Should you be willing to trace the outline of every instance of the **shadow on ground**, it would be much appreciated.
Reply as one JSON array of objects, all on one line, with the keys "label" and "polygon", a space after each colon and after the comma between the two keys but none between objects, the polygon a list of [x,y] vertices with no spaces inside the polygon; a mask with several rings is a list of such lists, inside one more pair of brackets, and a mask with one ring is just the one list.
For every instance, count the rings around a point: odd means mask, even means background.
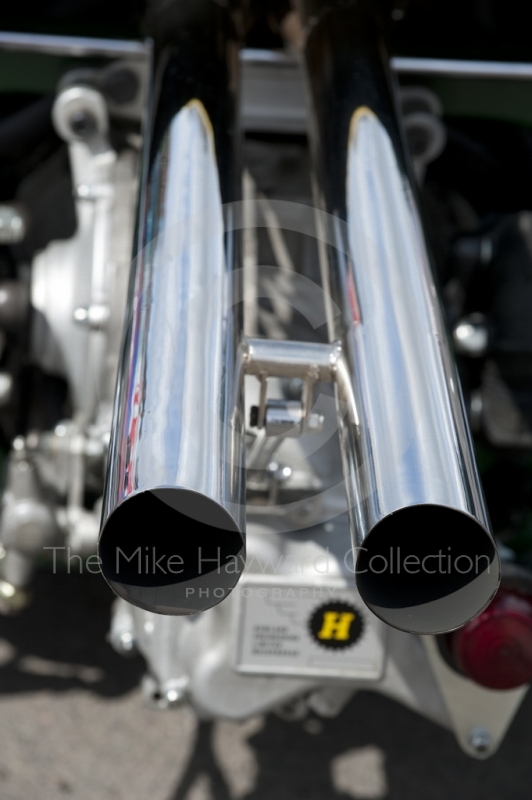
[{"label": "shadow on ground", "polygon": [[[254,777],[245,791],[235,791],[230,769],[239,770],[238,762],[219,758],[215,738],[221,734],[215,723],[199,722],[188,762],[166,800],[327,800],[331,798],[410,800],[414,798],[438,800],[530,800],[532,772],[532,695],[526,699],[498,753],[486,762],[475,762],[461,753],[451,734],[377,694],[359,693],[338,718],[325,720],[315,718],[289,723],[272,714],[244,741],[253,762]],[[106,640],[113,595],[99,576],[38,573],[33,603],[17,617],[0,617],[0,694],[81,689],[111,700],[131,691],[138,683],[145,667],[141,658],[126,660],[115,654]],[[382,764],[381,784],[362,779],[346,789],[334,779],[334,761],[351,753],[356,764],[358,754],[373,754]],[[53,665],[69,665],[69,671],[53,675]],[[148,764],[132,764],[131,769],[147,770]],[[204,789],[198,792],[198,779],[204,779]]]},{"label": "shadow on ground", "polygon": [[110,610],[114,595],[100,576],[87,574],[77,575],[39,571],[32,586],[33,598],[28,607],[15,616],[0,616],[0,694],[43,690],[64,691],[82,688],[110,698],[127,693],[137,685],[144,671],[144,661],[140,658],[126,659],[116,654],[107,641],[110,618]]},{"label": "shadow on ground", "polygon": [[[532,750],[532,696],[525,700],[499,752],[485,762],[471,760],[459,750],[452,735],[385,698],[365,692],[356,696],[337,719],[319,721],[310,733],[308,722],[288,723],[271,714],[261,731],[248,741],[257,758],[258,772],[255,788],[242,796],[247,800],[321,800],[325,798],[346,798],[404,800],[422,799],[441,800],[530,800],[532,772],[530,754]],[[200,776],[209,776],[211,797],[217,800],[230,800],[232,795],[216,761],[212,745],[212,724],[204,722],[198,726],[195,747],[186,771],[169,800],[190,800],[189,790]],[[349,752],[362,754],[366,751],[383,752],[384,785],[362,779],[367,791],[354,781],[347,793],[334,786],[331,767],[334,759]]]}]

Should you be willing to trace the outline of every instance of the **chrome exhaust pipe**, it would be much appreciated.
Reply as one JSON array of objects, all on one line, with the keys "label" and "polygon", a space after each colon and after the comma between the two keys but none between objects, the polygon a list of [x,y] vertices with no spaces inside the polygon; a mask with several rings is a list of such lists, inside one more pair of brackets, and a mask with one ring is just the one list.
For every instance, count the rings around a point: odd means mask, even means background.
[{"label": "chrome exhaust pipe", "polygon": [[316,204],[333,222],[323,241],[334,239],[335,246],[322,249],[323,286],[342,313],[329,313],[330,341],[340,341],[345,365],[342,380],[337,381],[341,442],[354,541],[358,587],[364,601],[377,616],[398,629],[421,634],[444,633],[467,623],[487,606],[499,586],[500,565],[487,515],[457,375],[446,334],[416,200],[416,193],[397,113],[388,59],[373,11],[377,4],[364,0],[350,7],[314,0],[300,0],[308,32],[305,54],[316,182]]},{"label": "chrome exhaust pipe", "polygon": [[[174,6],[180,14],[173,44],[161,50],[156,81],[158,100],[138,228],[139,242],[132,270],[125,341],[118,381],[99,546],[102,573],[115,592],[128,602],[153,612],[179,615],[200,612],[220,602],[236,584],[244,565],[244,496],[243,419],[238,348],[242,326],[234,298],[242,295],[234,270],[235,248],[232,234],[224,231],[223,204],[234,201],[236,181],[234,150],[235,100],[231,87],[236,84],[227,12],[209,0]],[[173,33],[163,24],[164,36]]]}]

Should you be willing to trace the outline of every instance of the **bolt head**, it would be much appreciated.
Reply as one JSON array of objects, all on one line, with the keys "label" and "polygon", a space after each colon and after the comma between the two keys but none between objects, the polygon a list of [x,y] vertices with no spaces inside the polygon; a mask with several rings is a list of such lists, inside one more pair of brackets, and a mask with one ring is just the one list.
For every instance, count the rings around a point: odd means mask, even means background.
[{"label": "bolt head", "polygon": [[492,738],[489,732],[485,728],[479,727],[474,727],[469,734],[469,743],[479,757],[487,756],[491,748],[492,742]]},{"label": "bolt head", "polygon": [[179,704],[183,697],[183,693],[178,691],[176,688],[169,688],[165,694],[165,698],[167,707],[174,707]]},{"label": "bolt head", "polygon": [[84,109],[80,109],[73,112],[69,120],[69,124],[72,131],[78,138],[87,138],[94,135],[97,131],[97,121],[94,115],[90,112]]},{"label": "bolt head", "polygon": [[15,587],[5,580],[0,580],[0,614],[5,615],[15,614],[23,610],[30,603],[31,596],[29,592]]},{"label": "bolt head", "polygon": [[121,632],[114,642],[115,648],[121,655],[128,657],[134,656],[138,653],[137,644],[132,632],[126,630]]}]

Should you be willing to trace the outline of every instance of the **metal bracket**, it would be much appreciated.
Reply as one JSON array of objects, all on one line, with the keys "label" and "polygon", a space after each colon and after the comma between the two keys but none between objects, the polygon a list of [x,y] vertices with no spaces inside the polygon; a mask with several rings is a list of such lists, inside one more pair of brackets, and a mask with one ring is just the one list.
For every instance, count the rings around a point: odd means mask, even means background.
[{"label": "metal bracket", "polygon": [[[341,346],[339,342],[328,344],[280,340],[245,338],[243,342],[243,357],[244,373],[256,376],[261,384],[259,405],[254,414],[253,423],[259,429],[264,428],[267,436],[289,435],[297,436],[303,433],[321,431],[324,419],[320,415],[312,413],[314,386],[321,381],[334,383],[337,379],[337,368],[341,359]],[[267,399],[267,383],[269,377],[288,378],[300,378],[303,382],[302,394],[300,403]]]},{"label": "metal bracket", "polygon": [[444,660],[440,654],[435,636],[420,636],[446,707],[460,747],[469,755],[478,759],[488,758],[497,750],[509,725],[529,688],[525,686],[510,690],[498,691],[484,688],[453,670]]}]

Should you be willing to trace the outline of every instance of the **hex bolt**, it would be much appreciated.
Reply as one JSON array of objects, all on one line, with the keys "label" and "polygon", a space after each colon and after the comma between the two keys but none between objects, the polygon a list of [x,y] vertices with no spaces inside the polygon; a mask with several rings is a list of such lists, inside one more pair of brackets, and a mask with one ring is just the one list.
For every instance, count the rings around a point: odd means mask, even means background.
[{"label": "hex bolt", "polygon": [[136,641],[133,635],[130,631],[122,631],[118,638],[117,646],[120,650],[121,654],[128,656],[132,656],[137,654],[137,646]]},{"label": "hex bolt", "polygon": [[142,680],[142,689],[145,699],[151,707],[163,710],[175,708],[180,705],[185,698],[187,693],[188,678],[184,677],[179,679],[175,679],[161,685],[155,677],[147,673]]},{"label": "hex bolt", "polygon": [[183,700],[185,696],[185,691],[176,687],[170,687],[165,690],[164,695],[164,699],[167,708],[174,708],[178,706]]},{"label": "hex bolt", "polygon": [[117,630],[119,631],[112,630],[109,636],[109,641],[114,650],[120,655],[127,658],[135,657],[138,653],[137,641],[132,631],[128,629]]},{"label": "hex bolt", "polygon": [[469,743],[475,752],[480,757],[487,756],[492,744],[492,738],[489,732],[484,727],[474,727],[469,734]]},{"label": "hex bolt", "polygon": [[5,615],[15,614],[21,611],[29,604],[31,597],[30,593],[22,589],[16,587],[7,581],[2,579],[0,582],[0,614]]},{"label": "hex bolt", "polygon": [[[27,225],[27,220],[21,208],[13,204],[6,204],[2,203],[0,206],[0,244],[5,245],[15,244],[23,240],[26,233]],[[10,281],[10,285],[15,283]],[[7,285],[5,281],[3,285]]]},{"label": "hex bolt", "polygon": [[86,85],[73,85],[61,90],[57,96],[52,111],[52,120],[57,133],[65,142],[80,141],[90,141],[100,138],[100,143],[105,149],[109,146],[106,140],[109,128],[107,104],[103,95],[98,91]]},{"label": "hex bolt", "polygon": [[69,119],[70,128],[75,135],[80,138],[88,138],[94,135],[97,131],[98,125],[95,116],[89,111],[85,109],[78,109],[72,113]]}]

